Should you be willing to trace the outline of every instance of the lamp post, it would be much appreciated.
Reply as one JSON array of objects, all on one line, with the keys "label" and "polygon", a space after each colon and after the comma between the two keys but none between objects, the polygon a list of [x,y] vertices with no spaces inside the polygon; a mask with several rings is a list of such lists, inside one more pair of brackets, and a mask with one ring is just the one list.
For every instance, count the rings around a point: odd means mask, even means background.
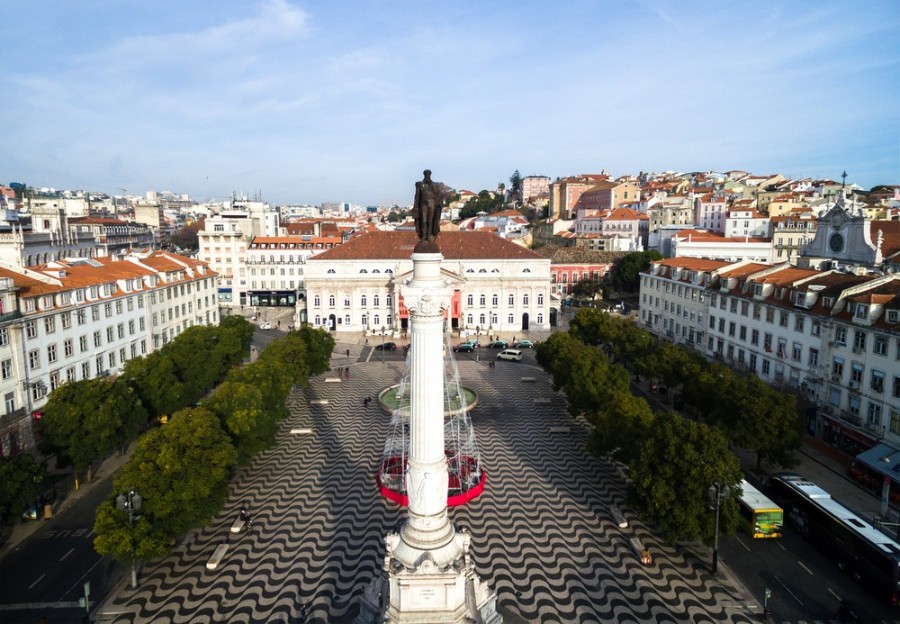
[{"label": "lamp post", "polygon": [[142,505],[142,497],[136,490],[130,490],[124,493],[120,493],[116,498],[116,507],[121,511],[127,512],[129,520],[131,544],[132,563],[131,580],[132,588],[137,588],[136,551],[134,532],[134,521],[139,518],[138,512]]},{"label": "lamp post", "polygon": [[381,348],[382,363],[384,364],[385,360],[384,354],[384,350],[385,340],[384,342],[385,334],[385,328],[383,325],[381,328],[381,335],[382,339]]},{"label": "lamp post", "polygon": [[718,558],[718,547],[719,527],[720,509],[722,502],[729,496],[729,486],[715,482],[708,487],[708,495],[711,507],[715,509],[715,525],[713,555],[711,569],[713,575],[717,574]]}]

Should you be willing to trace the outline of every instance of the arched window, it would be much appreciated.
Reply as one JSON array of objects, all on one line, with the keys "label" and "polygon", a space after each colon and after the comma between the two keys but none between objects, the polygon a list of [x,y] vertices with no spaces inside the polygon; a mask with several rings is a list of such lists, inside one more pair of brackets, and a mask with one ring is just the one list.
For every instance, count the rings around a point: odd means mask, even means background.
[{"label": "arched window", "polygon": [[320,326],[321,324],[321,317],[318,315],[316,315],[314,319],[314,325],[316,326]]},{"label": "arched window", "polygon": [[329,274],[334,274],[335,272],[335,270],[333,269],[328,269],[327,272]]},{"label": "arched window", "polygon": [[328,303],[329,307],[333,307],[332,308],[335,306],[335,299],[334,295],[329,295]]},{"label": "arched window", "polygon": [[492,297],[492,306],[493,306],[497,307],[499,298],[497,294],[493,294]]},{"label": "arched window", "polygon": [[380,316],[376,314],[376,315],[373,316],[373,325],[377,327],[378,326],[380,326]]},{"label": "arched window", "polygon": [[479,324],[482,326],[486,326],[486,316],[483,314],[482,313],[479,317]]},{"label": "arched window", "polygon": [[509,324],[513,324],[514,322],[514,316],[511,312],[508,316],[508,322]]},{"label": "arched window", "polygon": [[514,295],[512,294],[511,293],[508,297],[508,305],[510,306],[514,306]]},{"label": "arched window", "polygon": [[380,273],[380,270],[376,269],[375,268],[372,272],[373,274],[377,274]]},{"label": "arched window", "polygon": [[523,306],[528,306],[529,304],[529,296],[526,292],[526,294],[523,294]]},{"label": "arched window", "polygon": [[499,318],[497,314],[493,313],[491,317],[491,322],[495,327],[499,325]]},{"label": "arched window", "polygon": [[537,296],[537,305],[542,306],[544,302],[544,298],[542,293],[539,293]]},{"label": "arched window", "polygon": [[[314,307],[320,307],[321,303],[320,297],[319,295],[315,295],[313,299],[313,303]],[[319,325],[318,321],[316,324]]]},{"label": "arched window", "polygon": [[349,315],[345,315],[344,320],[344,324],[345,326],[349,326],[351,323],[351,319]]},{"label": "arched window", "polygon": [[483,268],[478,270],[479,273],[487,273],[487,270]]},{"label": "arched window", "polygon": [[500,271],[499,269],[495,268],[494,267],[491,271],[491,273],[499,273]]},{"label": "arched window", "polygon": [[366,307],[367,305],[367,297],[364,293],[362,296],[361,294],[361,305],[362,307]]},{"label": "arched window", "polygon": [[484,294],[481,294],[479,298],[479,305],[483,307],[486,303],[486,298]]},{"label": "arched window", "polygon": [[385,305],[388,307],[391,307],[392,305],[392,299],[391,295],[387,295],[386,297],[386,301]]},{"label": "arched window", "polygon": [[360,269],[359,273],[363,274],[367,274],[368,273],[367,269],[363,269],[365,268],[361,269]]},{"label": "arched window", "polygon": [[474,324],[473,316],[474,315],[470,314],[466,316],[468,317],[467,318],[466,322],[467,326],[470,326]]},{"label": "arched window", "polygon": [[368,319],[367,315],[363,314],[361,318],[361,326],[363,327],[367,327],[368,325]]},{"label": "arched window", "polygon": [[377,294],[373,296],[373,306],[375,307],[379,307],[380,303],[380,298],[378,294]]},{"label": "arched window", "polygon": [[386,320],[386,325],[388,326],[392,326],[392,317],[391,315],[387,315]]},{"label": "arched window", "polygon": [[466,273],[474,273],[474,270],[472,269],[468,269],[467,268]]},{"label": "arched window", "polygon": [[474,296],[471,294],[470,293],[467,297],[467,305],[469,306],[473,306],[474,304]]},{"label": "arched window", "polygon": [[387,274],[393,274],[393,270],[391,269],[386,269],[385,272]]},{"label": "arched window", "polygon": [[524,268],[526,269],[523,269],[523,273],[529,273],[532,271],[528,268]]},{"label": "arched window", "polygon": [[542,313],[538,313],[537,316],[537,323],[539,324],[543,324],[543,315]]}]

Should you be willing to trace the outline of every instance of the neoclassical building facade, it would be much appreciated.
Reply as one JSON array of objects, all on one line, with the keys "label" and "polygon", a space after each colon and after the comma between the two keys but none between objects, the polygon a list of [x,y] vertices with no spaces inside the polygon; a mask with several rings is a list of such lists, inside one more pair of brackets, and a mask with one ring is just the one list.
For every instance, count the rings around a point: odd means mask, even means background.
[{"label": "neoclassical building facade", "polygon": [[[450,308],[447,312],[448,329],[462,333],[497,334],[501,332],[516,335],[523,332],[550,330],[550,260],[489,232],[441,232],[436,241],[443,255],[442,273],[453,291]],[[411,258],[417,239],[414,231],[366,232],[308,260],[306,275],[306,300],[300,302],[299,320],[337,332],[360,332],[370,335],[402,335],[408,328],[408,313],[397,287],[411,277],[413,267]]]}]

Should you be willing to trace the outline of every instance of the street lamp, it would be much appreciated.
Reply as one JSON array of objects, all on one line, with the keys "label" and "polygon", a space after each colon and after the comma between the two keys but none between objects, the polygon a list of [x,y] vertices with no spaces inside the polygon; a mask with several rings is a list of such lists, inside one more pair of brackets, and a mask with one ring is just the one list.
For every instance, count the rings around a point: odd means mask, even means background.
[{"label": "street lamp", "polygon": [[715,481],[708,489],[708,495],[711,507],[715,509],[715,525],[713,555],[711,569],[713,575],[717,574],[718,554],[719,521],[720,515],[720,508],[723,502],[729,495],[729,486]]},{"label": "street lamp", "polygon": [[142,503],[142,497],[136,490],[129,490],[129,492],[121,493],[116,497],[116,507],[120,510],[128,513],[130,531],[132,558],[131,582],[132,588],[137,588],[136,552],[136,548],[134,532],[134,521],[140,517],[137,513],[141,509]]},{"label": "street lamp", "polygon": [[381,328],[381,335],[382,339],[381,348],[382,363],[384,364],[385,360],[384,354],[384,350],[385,340],[384,342],[385,334],[385,329],[386,329],[383,325]]}]

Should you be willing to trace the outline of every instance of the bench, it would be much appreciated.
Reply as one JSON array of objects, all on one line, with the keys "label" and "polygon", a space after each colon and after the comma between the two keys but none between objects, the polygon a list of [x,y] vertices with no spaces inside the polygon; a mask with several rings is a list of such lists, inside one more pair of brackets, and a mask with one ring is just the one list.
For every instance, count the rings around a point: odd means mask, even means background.
[{"label": "bench", "polygon": [[325,383],[341,383],[341,378],[337,377],[329,377],[325,379]]},{"label": "bench", "polygon": [[618,527],[623,529],[628,527],[628,522],[625,518],[621,511],[617,506],[613,505],[610,509],[611,514]]},{"label": "bench", "polygon": [[553,434],[556,433],[570,433],[570,427],[566,426],[555,426],[549,428],[549,433]]},{"label": "bench", "polygon": [[232,533],[240,533],[244,528],[246,524],[246,521],[241,519],[239,516],[232,525],[230,529]]},{"label": "bench", "polygon": [[521,377],[520,381],[523,382],[535,382],[537,378],[533,377]]},{"label": "bench", "polygon": [[317,405],[322,406],[330,404],[328,399],[312,399],[309,404],[314,406]]},{"label": "bench", "polygon": [[225,555],[228,549],[228,545],[225,543],[221,543],[215,550],[213,554],[207,563],[206,566],[208,570],[215,570],[221,562]]},{"label": "bench", "polygon": [[537,398],[533,399],[533,403],[536,404],[550,404],[550,401],[551,402],[549,398],[544,397],[542,398]]},{"label": "bench", "polygon": [[293,428],[290,430],[290,434],[297,435],[303,435],[310,434],[312,433],[312,429],[308,428]]}]

